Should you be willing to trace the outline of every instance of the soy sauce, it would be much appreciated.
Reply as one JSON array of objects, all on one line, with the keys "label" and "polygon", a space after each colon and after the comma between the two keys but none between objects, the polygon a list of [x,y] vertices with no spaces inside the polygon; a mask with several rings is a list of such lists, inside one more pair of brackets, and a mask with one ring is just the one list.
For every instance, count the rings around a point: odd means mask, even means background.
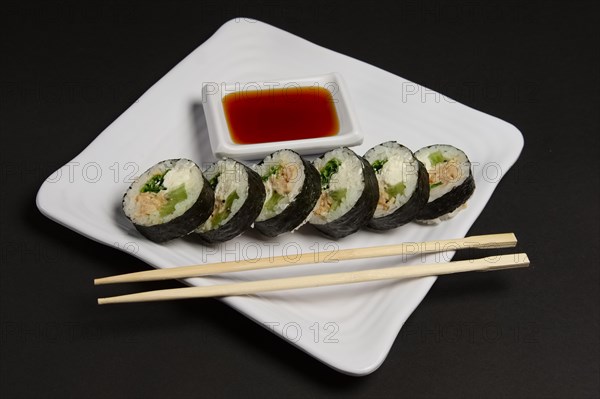
[{"label": "soy sauce", "polygon": [[334,100],[330,91],[324,88],[314,86],[312,87],[293,87],[281,89],[242,91],[228,94],[223,99],[223,104],[231,138],[235,144],[251,144],[317,138],[337,135],[339,131],[339,121],[335,106]]}]

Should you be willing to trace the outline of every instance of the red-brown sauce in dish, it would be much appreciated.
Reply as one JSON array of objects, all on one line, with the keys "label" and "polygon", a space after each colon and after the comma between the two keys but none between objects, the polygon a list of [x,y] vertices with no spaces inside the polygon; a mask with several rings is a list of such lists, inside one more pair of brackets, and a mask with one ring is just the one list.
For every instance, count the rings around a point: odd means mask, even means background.
[{"label": "red-brown sauce in dish", "polygon": [[243,91],[228,94],[222,99],[226,118],[232,140],[238,144],[251,144],[315,138],[334,136],[339,132],[339,121],[331,91],[324,88],[314,86],[312,87],[294,87],[279,89]]}]

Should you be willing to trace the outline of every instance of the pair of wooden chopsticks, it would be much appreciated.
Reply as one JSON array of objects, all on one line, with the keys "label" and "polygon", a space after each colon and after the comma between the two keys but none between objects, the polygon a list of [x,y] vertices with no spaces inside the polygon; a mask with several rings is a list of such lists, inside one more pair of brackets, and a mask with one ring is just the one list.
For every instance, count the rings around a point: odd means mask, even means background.
[{"label": "pair of wooden chopsticks", "polygon": [[[368,270],[254,281],[203,287],[190,287],[144,292],[98,299],[98,304],[156,301],[192,298],[244,295],[263,292],[355,283],[380,280],[403,279],[449,274],[472,271],[489,271],[525,267],[529,267],[529,260],[525,252],[507,255],[491,256],[478,259],[426,265],[400,266]],[[284,256],[258,259],[179,267],[168,269],[159,269],[100,278],[93,281],[97,285],[116,283],[176,279],[211,275],[232,272],[272,268],[302,264],[313,264],[333,261],[404,255],[412,255],[469,249],[482,249],[507,248],[516,246],[517,240],[513,233],[474,236],[457,239],[432,241],[420,243],[407,243],[392,245],[301,254],[291,262],[289,258]]]}]

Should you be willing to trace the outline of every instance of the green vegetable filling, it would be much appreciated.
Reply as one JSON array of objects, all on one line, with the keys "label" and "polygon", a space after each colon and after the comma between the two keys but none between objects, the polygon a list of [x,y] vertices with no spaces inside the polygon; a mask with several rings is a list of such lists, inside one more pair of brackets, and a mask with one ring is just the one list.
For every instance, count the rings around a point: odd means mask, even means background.
[{"label": "green vegetable filling", "polygon": [[335,158],[330,159],[320,171],[321,179],[321,183],[324,188],[328,188],[331,177],[334,174],[339,170],[339,166],[343,163],[341,161]]},{"label": "green vegetable filling", "polygon": [[273,175],[274,175],[278,173],[282,168],[282,166],[280,165],[275,165],[270,167],[268,172],[267,174],[262,176],[263,183],[264,182],[266,182],[272,174]]},{"label": "green vegetable filling", "polygon": [[378,173],[382,169],[384,165],[388,160],[386,159],[382,160],[375,160],[372,164],[372,166],[375,172]]},{"label": "green vegetable filling", "polygon": [[280,200],[284,198],[284,196],[276,192],[273,192],[272,196],[267,201],[264,206],[267,211],[272,212],[279,202]]},{"label": "green vegetable filling", "polygon": [[240,199],[236,191],[235,191],[230,194],[225,201],[224,209],[220,212],[214,215],[212,222],[212,226],[215,227],[221,224],[221,222],[228,218],[231,213],[231,208],[235,200]]},{"label": "green vegetable filling", "polygon": [[335,211],[341,204],[345,199],[346,198],[347,190],[346,188],[342,188],[344,189],[340,189],[329,192],[329,196],[331,197],[332,201],[331,208],[330,206],[331,211]]},{"label": "green vegetable filling", "polygon": [[141,193],[150,192],[156,193],[167,188],[163,186],[165,175],[171,170],[169,169],[164,172],[164,173],[155,175],[150,178],[142,188],[140,191]]},{"label": "green vegetable filling", "polygon": [[430,161],[432,166],[434,166],[440,163],[447,162],[448,160],[442,155],[441,151],[437,151],[428,155],[428,157]]},{"label": "green vegetable filling", "polygon": [[188,197],[184,184],[183,184],[170,191],[166,195],[167,203],[162,206],[159,211],[159,215],[163,217],[172,214],[175,210],[175,206],[179,203],[187,199]]},{"label": "green vegetable filling", "polygon": [[216,174],[213,178],[210,179],[209,184],[213,190],[215,190],[219,180],[220,174]]},{"label": "green vegetable filling", "polygon": [[401,182],[391,186],[390,186],[385,189],[386,193],[391,197],[394,198],[399,195],[403,195],[405,191],[406,187],[406,185],[402,182]]},{"label": "green vegetable filling", "polygon": [[439,186],[443,184],[443,182],[439,181],[441,182],[435,182],[437,183],[430,184],[430,189],[432,189]]}]

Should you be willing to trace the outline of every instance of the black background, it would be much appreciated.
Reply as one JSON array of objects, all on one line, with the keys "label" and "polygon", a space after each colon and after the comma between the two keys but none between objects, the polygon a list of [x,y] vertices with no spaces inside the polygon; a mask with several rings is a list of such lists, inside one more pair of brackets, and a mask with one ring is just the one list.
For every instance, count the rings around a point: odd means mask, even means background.
[{"label": "black background", "polygon": [[[281,3],[274,1],[101,2],[91,6],[78,2],[13,2],[0,5],[2,53],[0,82],[1,182],[1,304],[0,395],[4,398],[88,398],[297,397],[599,397],[598,289],[599,195],[598,163],[600,124],[598,9],[589,2],[451,2],[439,1],[366,4],[345,1]],[[517,164],[504,178],[469,234],[514,231],[534,264],[529,270],[441,277],[400,334],[383,366],[369,377],[355,378],[339,374],[296,349],[216,300],[194,301],[99,307],[94,302],[101,291],[90,285],[93,277],[147,269],[144,263],[117,250],[93,242],[43,217],[34,206],[37,189],[48,175],[75,156],[158,79],[232,17],[254,17],[324,46],[354,57],[431,88],[461,102],[515,124],[525,136],[525,148]],[[104,287],[103,294],[138,290],[138,286]],[[147,288],[176,287],[173,282],[150,284]]]}]

